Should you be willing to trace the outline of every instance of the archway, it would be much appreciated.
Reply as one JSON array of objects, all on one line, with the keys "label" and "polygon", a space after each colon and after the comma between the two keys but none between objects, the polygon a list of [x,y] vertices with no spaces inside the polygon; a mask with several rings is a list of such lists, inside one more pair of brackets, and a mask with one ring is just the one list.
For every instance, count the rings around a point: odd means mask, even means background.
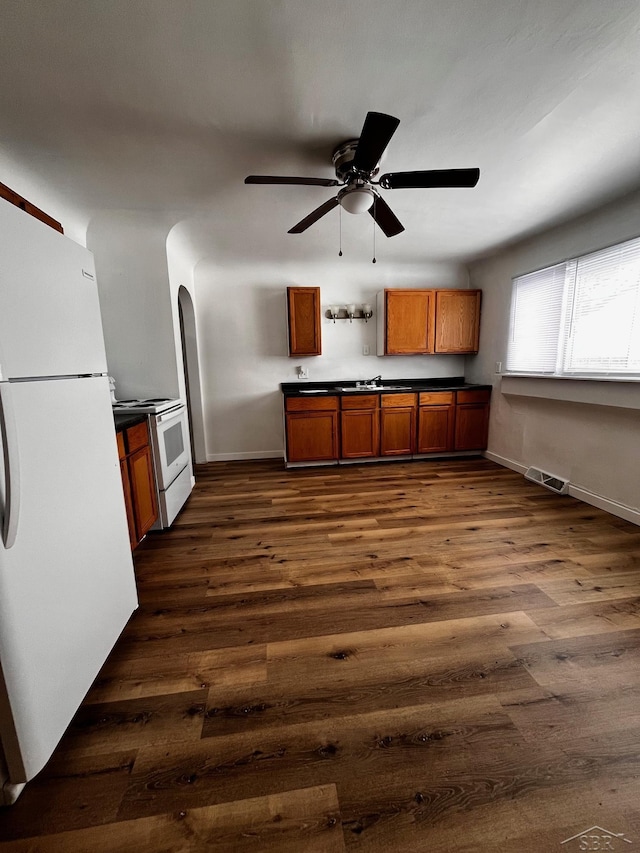
[{"label": "archway", "polygon": [[190,435],[192,459],[197,463],[207,462],[204,434],[204,422],[201,391],[199,362],[197,344],[195,314],[193,302],[187,289],[181,285],[178,290],[178,310],[183,361],[185,377],[186,397],[190,427]]}]

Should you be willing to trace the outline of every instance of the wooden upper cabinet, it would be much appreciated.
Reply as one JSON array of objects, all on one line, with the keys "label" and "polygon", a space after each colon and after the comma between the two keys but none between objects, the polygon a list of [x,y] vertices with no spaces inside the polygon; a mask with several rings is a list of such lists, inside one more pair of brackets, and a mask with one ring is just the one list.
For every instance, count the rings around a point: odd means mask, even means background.
[{"label": "wooden upper cabinet", "polygon": [[479,330],[481,295],[481,290],[436,290],[435,295],[435,343],[434,352],[439,353],[477,353],[479,344]]},{"label": "wooden upper cabinet", "polygon": [[388,289],[378,294],[378,355],[416,354],[473,353],[478,352],[481,290],[418,290]]},{"label": "wooden upper cabinet", "polygon": [[384,354],[413,354],[432,353],[434,349],[433,337],[434,319],[434,292],[430,290],[398,290],[384,290]]},{"label": "wooden upper cabinet", "polygon": [[287,287],[289,346],[289,356],[316,355],[321,355],[321,324],[320,287]]}]

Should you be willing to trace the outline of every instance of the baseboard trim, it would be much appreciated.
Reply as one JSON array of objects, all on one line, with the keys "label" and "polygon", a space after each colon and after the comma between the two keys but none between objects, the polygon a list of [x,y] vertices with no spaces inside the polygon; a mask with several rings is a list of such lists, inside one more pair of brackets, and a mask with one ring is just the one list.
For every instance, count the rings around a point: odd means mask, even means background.
[{"label": "baseboard trim", "polygon": [[484,452],[484,456],[500,465],[511,469],[523,475],[527,471],[528,467],[508,458],[496,454],[487,450]]},{"label": "baseboard trim", "polygon": [[279,458],[284,458],[284,454],[282,450],[277,451],[246,452],[236,453],[207,454],[207,462],[235,461],[252,460]]},{"label": "baseboard trim", "polygon": [[[625,505],[570,483],[569,485],[568,494],[573,497],[632,523],[640,526],[640,510]],[[517,462],[489,451],[484,452],[485,457],[501,465],[524,475],[528,467]]]},{"label": "baseboard trim", "polygon": [[568,494],[584,502],[606,511],[623,519],[640,526],[640,511],[633,508],[596,494],[577,486],[569,484]]}]

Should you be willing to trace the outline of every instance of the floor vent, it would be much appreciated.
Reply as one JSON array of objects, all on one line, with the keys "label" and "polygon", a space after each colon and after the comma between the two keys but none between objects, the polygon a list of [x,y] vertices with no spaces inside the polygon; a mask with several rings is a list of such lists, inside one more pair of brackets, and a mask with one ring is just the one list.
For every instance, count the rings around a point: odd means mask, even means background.
[{"label": "floor vent", "polygon": [[524,475],[526,479],[539,484],[558,494],[567,494],[569,486],[569,481],[558,477],[552,474],[548,473],[534,467],[529,467]]}]

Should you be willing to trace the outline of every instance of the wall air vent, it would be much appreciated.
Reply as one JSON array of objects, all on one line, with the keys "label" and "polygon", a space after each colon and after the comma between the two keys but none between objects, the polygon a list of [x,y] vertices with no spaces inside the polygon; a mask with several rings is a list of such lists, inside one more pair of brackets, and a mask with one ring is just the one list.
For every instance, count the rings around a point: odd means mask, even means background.
[{"label": "wall air vent", "polygon": [[534,467],[529,467],[524,475],[526,479],[543,486],[557,494],[567,494],[569,486],[569,481],[543,471]]}]

